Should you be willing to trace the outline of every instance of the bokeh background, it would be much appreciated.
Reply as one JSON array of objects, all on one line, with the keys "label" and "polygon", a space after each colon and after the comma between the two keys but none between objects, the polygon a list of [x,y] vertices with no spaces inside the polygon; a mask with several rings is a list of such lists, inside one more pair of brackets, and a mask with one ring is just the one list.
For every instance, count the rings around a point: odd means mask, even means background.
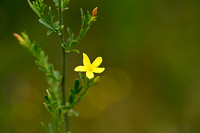
[{"label": "bokeh background", "polygon": [[[200,133],[200,0],[135,0],[70,0],[70,10],[65,12],[64,17],[66,27],[71,27],[77,36],[81,24],[80,13],[80,8],[91,10],[98,5],[98,20],[91,28],[78,47],[81,51],[87,53],[89,57],[93,60],[98,56],[102,56],[104,60],[102,66],[106,66],[106,70],[101,76],[101,81],[96,87],[92,88],[87,97],[76,109],[79,111],[80,117],[71,117],[70,122],[71,130],[75,133]],[[44,74],[40,71],[34,63],[34,58],[28,53],[26,49],[20,46],[12,35],[13,31],[19,33],[25,30],[30,36],[31,40],[36,40],[49,56],[49,61],[54,64],[56,69],[61,70],[61,49],[56,35],[46,36],[47,29],[38,22],[38,18],[29,7],[26,0],[0,0],[0,121],[1,133],[43,133],[44,131],[39,122],[44,122],[53,121],[43,105],[43,95],[47,87]],[[67,87],[71,87],[74,80],[79,75],[73,71],[75,66],[82,64],[82,54],[72,54],[67,57]],[[45,0],[46,3],[53,5],[52,0]]]}]

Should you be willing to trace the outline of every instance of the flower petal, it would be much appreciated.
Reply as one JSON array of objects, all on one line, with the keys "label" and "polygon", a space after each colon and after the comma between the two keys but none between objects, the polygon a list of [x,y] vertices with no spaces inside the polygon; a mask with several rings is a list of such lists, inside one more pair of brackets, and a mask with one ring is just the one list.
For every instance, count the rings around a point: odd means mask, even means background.
[{"label": "flower petal", "polygon": [[100,66],[100,65],[102,62],[102,57],[97,57],[92,64],[92,68],[96,68],[96,67]]},{"label": "flower petal", "polygon": [[81,72],[86,72],[87,70],[88,69],[84,66],[77,66],[74,70],[74,71]]},{"label": "flower petal", "polygon": [[94,73],[92,72],[87,71],[86,74],[86,76],[90,79],[92,79],[94,77]]},{"label": "flower petal", "polygon": [[103,67],[101,68],[94,68],[92,71],[95,73],[101,73],[106,69]]},{"label": "flower petal", "polygon": [[84,52],[83,54],[83,65],[88,68],[92,67],[91,66],[91,63],[89,58]]}]

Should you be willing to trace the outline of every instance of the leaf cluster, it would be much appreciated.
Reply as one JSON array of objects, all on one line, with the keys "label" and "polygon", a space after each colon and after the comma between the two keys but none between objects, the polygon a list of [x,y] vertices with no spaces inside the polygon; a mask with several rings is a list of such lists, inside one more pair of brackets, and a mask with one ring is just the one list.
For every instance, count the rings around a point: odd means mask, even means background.
[{"label": "leaf cluster", "polygon": [[[46,17],[44,12],[47,6],[48,5],[44,4],[43,0],[38,0],[31,2],[28,0],[28,2],[33,11],[40,17],[39,22],[49,29],[47,32],[47,35],[49,35],[54,32],[59,34],[60,36],[62,29],[63,31],[64,25],[59,25],[59,21],[54,21],[54,17],[55,17],[52,13],[51,6],[49,6]],[[87,11],[85,14],[82,8],[80,9],[81,13],[81,19],[82,23],[80,31],[78,36],[76,38],[75,36],[71,29],[68,27],[67,29],[69,37],[68,38],[67,42],[62,44],[62,46],[65,50],[66,53],[73,52],[79,53],[79,50],[73,48],[79,43],[79,42],[86,34],[90,27],[96,20],[96,16],[93,16],[87,9]],[[69,1],[70,0],[62,0],[61,3],[62,11],[66,10],[68,9]],[[58,0],[54,0],[55,6],[58,7]]]},{"label": "leaf cluster", "polygon": [[[61,1],[61,5],[62,11],[63,11],[68,9],[69,1],[70,0],[63,0]],[[56,8],[57,6],[58,8],[59,4],[58,0],[53,0],[55,4]]]},{"label": "leaf cluster", "polygon": [[[63,121],[62,118],[63,112],[61,106],[58,101],[54,100],[54,98],[53,98],[48,90],[46,90],[47,92],[48,93],[44,95],[45,102],[44,103],[45,106],[50,113],[53,117],[56,124],[56,130],[58,130],[59,132],[60,128],[60,127]],[[46,128],[44,123],[43,122],[43,125],[46,129],[47,125]],[[52,127],[53,128],[49,128],[49,131],[54,128]]]},{"label": "leaf cluster", "polygon": [[28,36],[24,31],[22,34],[22,35],[24,39],[26,45],[22,45],[25,46],[29,51],[36,59],[35,63],[38,65],[39,69],[43,71],[43,73],[44,71],[49,85],[49,90],[53,92],[56,97],[56,99],[59,99],[58,90],[59,92],[59,86],[61,82],[62,77],[61,76],[59,72],[55,70],[52,64],[48,63],[48,56],[45,55],[44,51],[40,49],[36,42],[31,43],[31,42]]},{"label": "leaf cluster", "polygon": [[46,27],[49,28],[49,32],[48,30],[47,35],[49,35],[54,32],[60,34],[61,30],[65,27],[63,25],[59,25],[59,21],[54,21],[54,19],[55,15],[52,14],[52,10],[50,5],[48,8],[47,14],[45,17],[45,13],[44,13],[47,6],[48,5],[44,4],[43,0],[38,0],[31,2],[29,1],[31,0],[28,0],[29,5],[32,9],[39,17],[39,19],[40,17],[39,22],[42,24]]},{"label": "leaf cluster", "polygon": [[83,100],[87,94],[89,89],[93,86],[97,84],[98,83],[100,79],[99,76],[92,78],[94,79],[89,80],[86,76],[82,75],[80,74],[82,73],[79,73],[80,79],[82,83],[82,85],[78,79],[75,80],[74,86],[73,90],[72,88],[69,89],[70,93],[69,96],[69,100],[67,101],[69,101],[68,105],[64,106],[63,109],[64,110],[68,111],[68,112],[77,116],[77,112],[74,112],[73,108]]},{"label": "leaf cluster", "polygon": [[76,49],[73,49],[86,34],[88,30],[89,30],[91,25],[96,21],[96,16],[92,16],[92,15],[87,9],[86,15],[84,12],[82,8],[80,9],[81,13],[81,17],[82,23],[80,31],[78,36],[76,38],[75,36],[71,29],[68,27],[67,29],[69,36],[67,43],[62,44],[63,48],[65,49],[66,53],[73,52],[79,53],[80,52]]},{"label": "leaf cluster", "polygon": [[[62,122],[62,113],[63,115],[62,109],[60,103],[61,103],[59,89],[60,91],[60,85],[62,77],[58,71],[54,70],[54,68],[52,64],[48,63],[48,56],[45,55],[44,51],[41,50],[38,46],[36,42],[31,43],[31,42],[28,36],[24,31],[22,34],[25,44],[24,46],[28,49],[31,54],[36,58],[36,63],[39,67],[39,69],[43,71],[46,75],[47,80],[49,85],[49,89],[47,90],[47,94],[44,95],[45,102],[44,103],[45,106],[49,112],[50,112],[54,119],[56,124],[56,130],[59,130],[59,128]],[[43,126],[50,132],[51,132],[51,128],[54,128],[51,126],[47,127],[43,122]],[[51,91],[52,92],[54,96],[51,95],[49,91]]]}]

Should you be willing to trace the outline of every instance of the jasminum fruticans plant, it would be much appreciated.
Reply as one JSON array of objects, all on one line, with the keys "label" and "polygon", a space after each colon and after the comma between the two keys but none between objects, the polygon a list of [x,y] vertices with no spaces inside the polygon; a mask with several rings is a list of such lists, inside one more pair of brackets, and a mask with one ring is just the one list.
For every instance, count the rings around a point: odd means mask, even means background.
[{"label": "jasminum fruticans plant", "polygon": [[[78,116],[78,112],[73,109],[77,105],[85,98],[89,89],[98,83],[100,79],[99,76],[95,77],[93,73],[101,73],[106,69],[102,67],[99,67],[102,62],[102,57],[97,57],[93,63],[91,64],[89,57],[83,52],[83,66],[78,66],[73,70],[79,73],[79,79],[76,79],[72,88],[66,89],[65,86],[66,59],[66,55],[72,52],[79,53],[79,50],[75,48],[80,41],[85,35],[91,26],[97,19],[97,8],[93,9],[91,14],[88,10],[85,14],[81,8],[81,17],[82,23],[81,28],[79,33],[76,37],[69,27],[66,28],[68,33],[68,38],[66,41],[64,34],[63,15],[63,11],[68,10],[69,0],[53,0],[55,4],[55,8],[58,9],[58,16],[56,21],[55,16],[52,12],[51,6],[47,6],[44,2],[44,0],[38,0],[32,1],[28,0],[29,5],[39,18],[39,22],[43,25],[48,28],[47,34],[48,36],[53,33],[55,33],[59,36],[60,40],[60,45],[62,49],[62,73],[61,73],[54,69],[53,65],[48,62],[48,57],[36,42],[32,42],[29,37],[24,31],[20,35],[14,32],[14,36],[18,39],[19,43],[27,49],[34,56],[36,60],[35,62],[41,71],[45,73],[48,85],[49,86],[44,95],[44,104],[46,108],[50,113],[54,120],[54,125],[50,122],[47,124],[41,123],[47,133],[60,133],[61,126],[64,122],[65,128],[65,133],[71,133],[69,126],[69,116],[73,115]],[[82,75],[81,72],[86,72],[86,76]]]}]

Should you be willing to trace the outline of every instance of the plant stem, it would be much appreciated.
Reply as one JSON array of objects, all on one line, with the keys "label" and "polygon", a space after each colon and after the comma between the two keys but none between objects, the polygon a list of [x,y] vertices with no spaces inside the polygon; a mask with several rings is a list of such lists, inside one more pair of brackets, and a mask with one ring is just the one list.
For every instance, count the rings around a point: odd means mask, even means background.
[{"label": "plant stem", "polygon": [[[65,77],[66,61],[66,57],[65,50],[66,49],[62,48],[62,78],[63,76],[61,85],[62,89],[62,101],[64,106],[66,104],[66,100],[65,97],[66,99],[65,92]],[[61,5],[62,0],[59,0],[59,9],[58,9],[60,25],[62,26],[63,24],[63,13]],[[67,133],[70,132],[69,125],[68,115],[66,112],[64,115],[65,128],[65,132]],[[64,34],[63,29],[61,29],[60,38],[61,46],[64,42]]]},{"label": "plant stem", "polygon": [[59,133],[59,125],[55,116],[54,120],[55,118],[56,126],[56,133]]}]

